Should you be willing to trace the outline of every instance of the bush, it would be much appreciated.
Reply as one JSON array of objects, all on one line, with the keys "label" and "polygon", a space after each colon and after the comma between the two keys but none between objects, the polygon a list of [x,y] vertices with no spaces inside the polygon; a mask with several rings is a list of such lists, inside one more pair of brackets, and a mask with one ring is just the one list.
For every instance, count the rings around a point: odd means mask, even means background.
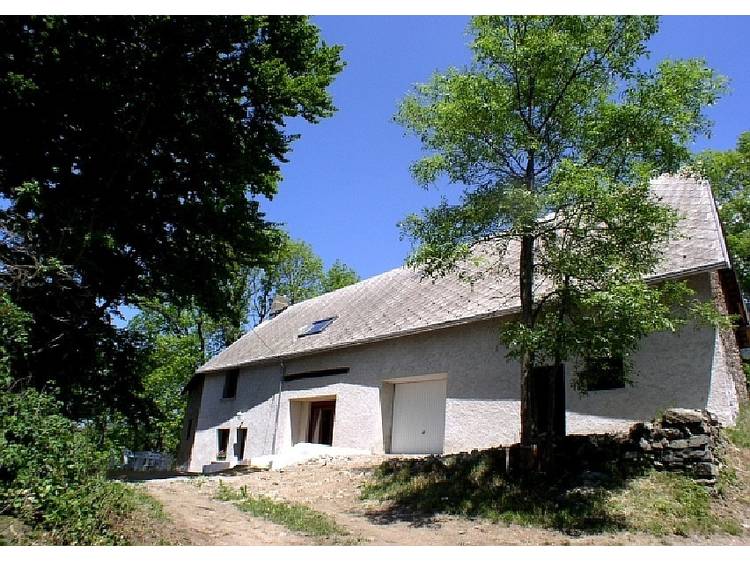
[{"label": "bush", "polygon": [[126,540],[111,531],[111,521],[122,517],[130,504],[128,500],[131,490],[124,485],[106,480],[106,472],[110,458],[109,451],[99,450],[89,430],[62,416],[60,405],[54,398],[35,390],[12,391],[7,376],[0,383],[0,513],[13,516],[44,532],[46,542],[61,544],[117,544]]}]

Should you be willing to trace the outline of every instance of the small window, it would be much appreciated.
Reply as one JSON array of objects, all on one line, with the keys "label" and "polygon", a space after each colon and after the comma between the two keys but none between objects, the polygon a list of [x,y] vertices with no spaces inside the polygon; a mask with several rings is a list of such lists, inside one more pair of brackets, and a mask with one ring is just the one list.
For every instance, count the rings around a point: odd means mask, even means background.
[{"label": "small window", "polygon": [[616,389],[625,387],[624,361],[622,355],[618,356],[592,359],[585,360],[585,365],[583,370],[578,373],[580,384],[584,390],[591,391],[596,391]]},{"label": "small window", "polygon": [[226,373],[225,376],[222,399],[228,399],[235,398],[237,389],[239,370],[235,369]]},{"label": "small window", "polygon": [[192,419],[188,419],[187,421],[187,425],[186,438],[189,439],[191,435],[192,427]]},{"label": "small window", "polygon": [[303,337],[312,335],[320,333],[326,329],[337,317],[333,316],[335,317],[331,317],[315,321],[302,333],[297,337]]},{"label": "small window", "polygon": [[225,460],[227,455],[227,451],[230,433],[230,429],[218,429],[217,432],[218,443],[218,447],[217,460]]}]

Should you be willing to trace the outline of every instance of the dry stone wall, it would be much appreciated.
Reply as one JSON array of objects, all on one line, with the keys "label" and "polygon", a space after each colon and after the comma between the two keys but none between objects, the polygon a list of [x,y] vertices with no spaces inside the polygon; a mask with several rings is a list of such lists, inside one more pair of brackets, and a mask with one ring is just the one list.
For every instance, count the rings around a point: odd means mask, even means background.
[{"label": "dry stone wall", "polygon": [[707,484],[714,484],[718,476],[720,465],[719,451],[721,443],[720,427],[717,417],[713,414],[704,410],[668,409],[655,423],[639,423],[632,427],[629,434],[630,442],[638,447],[634,450],[626,452],[626,456],[652,466],[658,470],[683,472]]}]

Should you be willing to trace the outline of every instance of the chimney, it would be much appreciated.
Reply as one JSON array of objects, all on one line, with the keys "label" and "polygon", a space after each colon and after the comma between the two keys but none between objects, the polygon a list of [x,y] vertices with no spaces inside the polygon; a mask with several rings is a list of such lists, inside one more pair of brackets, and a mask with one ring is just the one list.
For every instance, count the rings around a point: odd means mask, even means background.
[{"label": "chimney", "polygon": [[275,318],[277,316],[287,308],[289,307],[289,301],[288,296],[276,294],[273,299],[268,317],[271,319]]}]

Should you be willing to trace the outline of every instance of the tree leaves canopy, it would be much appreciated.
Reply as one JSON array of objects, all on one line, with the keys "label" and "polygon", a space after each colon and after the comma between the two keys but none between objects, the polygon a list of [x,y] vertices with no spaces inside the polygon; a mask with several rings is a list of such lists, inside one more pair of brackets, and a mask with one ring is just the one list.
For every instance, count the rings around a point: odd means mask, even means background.
[{"label": "tree leaves canopy", "polygon": [[220,290],[235,264],[258,265],[270,251],[268,227],[256,197],[273,197],[293,137],[284,131],[285,119],[298,116],[313,122],[332,113],[334,107],[326,89],[340,69],[339,48],[322,44],[317,28],[301,17],[8,17],[0,22],[0,120],[4,125],[0,141],[0,192],[18,219],[15,230],[33,241],[37,250],[73,267],[81,283],[106,302],[132,301],[159,293],[197,298],[207,310],[220,310],[225,299]]},{"label": "tree leaves canopy", "polygon": [[750,294],[750,131],[746,131],[739,136],[735,150],[721,151],[707,150],[695,156],[695,166],[710,182],[716,200],[719,206],[719,212],[725,232],[728,249],[733,260],[733,266],[738,275],[743,291]]},{"label": "tree leaves canopy", "polygon": [[637,62],[648,54],[646,43],[659,27],[656,17],[488,16],[471,19],[473,64],[437,73],[406,97],[394,119],[419,138],[427,154],[411,167],[418,184],[427,188],[443,178],[464,188],[457,204],[446,202],[403,220],[403,232],[416,243],[408,262],[429,275],[443,275],[456,270],[479,243],[490,242],[505,252],[520,246],[521,321],[508,326],[502,335],[512,355],[522,358],[522,379],[535,361],[563,361],[578,356],[603,355],[632,350],[642,336],[656,330],[676,328],[680,321],[672,316],[672,305],[691,293],[683,286],[648,287],[641,278],[652,272],[679,218],[648,196],[648,179],[659,173],[678,171],[689,156],[687,142],[711,129],[703,110],[718,99],[726,83],[699,59],[659,62],[652,71],[638,69]]},{"label": "tree leaves canopy", "polygon": [[276,230],[265,218],[259,202],[274,195],[294,136],[286,132],[285,120],[296,116],[314,123],[335,110],[327,88],[342,67],[339,48],[322,42],[317,28],[304,17],[227,16],[195,17],[91,17],[35,16],[0,19],[0,260],[0,289],[32,317],[28,339],[30,353],[14,356],[13,375],[40,388],[53,380],[72,418],[92,418],[102,412],[127,411],[136,418],[145,415],[134,405],[141,390],[141,356],[146,346],[138,335],[113,327],[110,321],[118,305],[163,300],[219,318],[232,317],[236,271],[266,264],[277,241]]}]

